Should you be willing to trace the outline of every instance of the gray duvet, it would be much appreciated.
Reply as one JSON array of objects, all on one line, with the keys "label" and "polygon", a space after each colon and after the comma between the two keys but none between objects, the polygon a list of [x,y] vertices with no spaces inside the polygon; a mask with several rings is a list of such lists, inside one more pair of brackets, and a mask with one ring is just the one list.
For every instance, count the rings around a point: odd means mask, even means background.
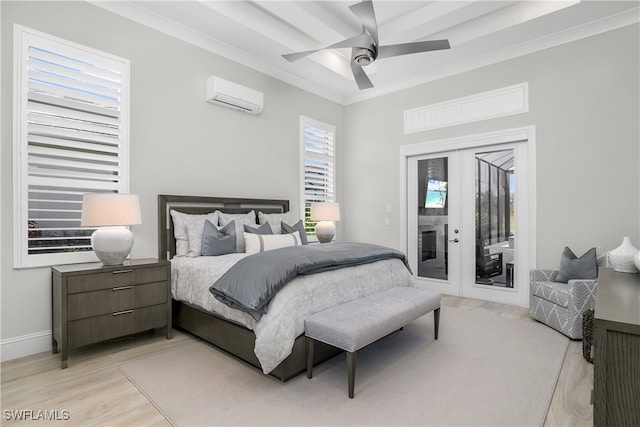
[{"label": "gray duvet", "polygon": [[405,254],[394,249],[376,245],[361,243],[341,243],[337,243],[289,247],[257,253],[240,260],[215,282],[209,289],[216,299],[233,308],[250,313],[257,320],[267,312],[269,303],[279,290],[298,275],[305,275],[365,264],[387,259],[401,259],[408,270],[409,266]]}]

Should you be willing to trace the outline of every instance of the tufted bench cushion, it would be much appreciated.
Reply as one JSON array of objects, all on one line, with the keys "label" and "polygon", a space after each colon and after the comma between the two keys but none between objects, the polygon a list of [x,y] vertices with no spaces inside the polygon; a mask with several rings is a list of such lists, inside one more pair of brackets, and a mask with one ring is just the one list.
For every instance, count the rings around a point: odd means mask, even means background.
[{"label": "tufted bench cushion", "polygon": [[355,375],[355,355],[356,351],[401,328],[419,317],[432,311],[434,312],[434,338],[438,339],[439,316],[441,296],[438,292],[410,287],[396,287],[316,313],[305,319],[305,334],[307,338],[307,377],[312,378],[313,344],[313,339],[347,351],[347,357],[349,380],[349,397],[353,398],[353,387]]}]

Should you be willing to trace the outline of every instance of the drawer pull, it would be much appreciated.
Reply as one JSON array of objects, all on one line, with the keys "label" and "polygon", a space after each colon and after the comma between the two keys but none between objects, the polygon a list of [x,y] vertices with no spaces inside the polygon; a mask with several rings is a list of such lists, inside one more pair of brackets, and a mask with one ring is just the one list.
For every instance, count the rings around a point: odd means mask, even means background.
[{"label": "drawer pull", "polygon": [[113,271],[112,274],[113,274],[130,273],[134,271],[131,269],[127,270],[123,270]]},{"label": "drawer pull", "polygon": [[117,316],[120,315],[133,313],[133,309],[129,309],[131,310],[126,310],[118,312],[116,312],[112,313],[113,316]]},{"label": "drawer pull", "polygon": [[112,288],[112,291],[118,291],[122,290],[131,289],[133,288],[133,285],[129,285],[129,286],[116,287]]}]

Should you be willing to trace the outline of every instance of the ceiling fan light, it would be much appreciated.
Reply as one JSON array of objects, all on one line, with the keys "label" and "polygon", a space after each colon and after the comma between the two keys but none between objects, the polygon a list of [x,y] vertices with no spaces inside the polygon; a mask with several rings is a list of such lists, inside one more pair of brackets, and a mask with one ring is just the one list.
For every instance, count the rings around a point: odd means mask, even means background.
[{"label": "ceiling fan light", "polygon": [[366,66],[372,63],[373,59],[371,55],[367,53],[363,54],[362,54],[355,56],[354,60],[358,65],[362,66]]}]

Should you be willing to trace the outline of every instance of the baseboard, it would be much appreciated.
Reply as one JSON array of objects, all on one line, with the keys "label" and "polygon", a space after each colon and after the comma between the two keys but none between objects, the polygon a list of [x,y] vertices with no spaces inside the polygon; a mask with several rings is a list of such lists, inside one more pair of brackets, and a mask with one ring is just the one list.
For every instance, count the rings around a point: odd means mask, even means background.
[{"label": "baseboard", "polygon": [[48,330],[44,331],[16,337],[0,340],[0,359],[2,362],[13,359],[47,351],[51,351],[52,339],[52,330]]}]

